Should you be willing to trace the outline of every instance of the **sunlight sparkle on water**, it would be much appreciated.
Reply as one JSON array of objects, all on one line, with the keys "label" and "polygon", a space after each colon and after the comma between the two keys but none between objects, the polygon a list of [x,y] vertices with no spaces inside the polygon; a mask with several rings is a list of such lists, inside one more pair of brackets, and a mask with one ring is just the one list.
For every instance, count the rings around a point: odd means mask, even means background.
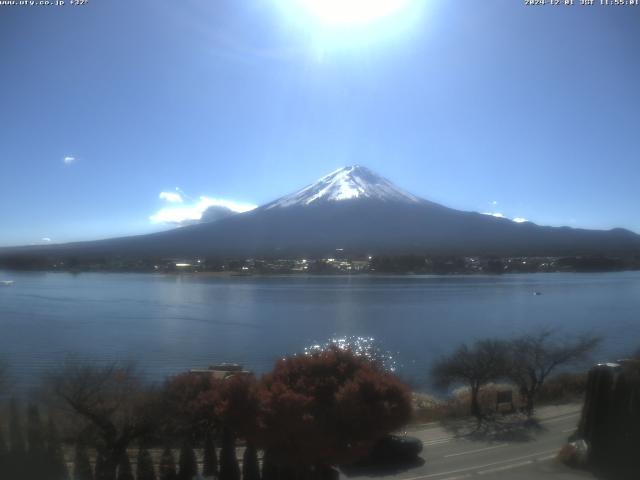
[{"label": "sunlight sparkle on water", "polygon": [[330,339],[326,343],[320,344],[316,344],[305,347],[304,352],[305,355],[310,355],[316,352],[321,351],[333,346],[337,347],[343,350],[350,350],[356,354],[364,356],[372,360],[380,362],[385,369],[391,372],[395,372],[398,366],[395,358],[391,352],[382,349],[379,343],[372,337],[350,336],[344,337],[335,337]]}]

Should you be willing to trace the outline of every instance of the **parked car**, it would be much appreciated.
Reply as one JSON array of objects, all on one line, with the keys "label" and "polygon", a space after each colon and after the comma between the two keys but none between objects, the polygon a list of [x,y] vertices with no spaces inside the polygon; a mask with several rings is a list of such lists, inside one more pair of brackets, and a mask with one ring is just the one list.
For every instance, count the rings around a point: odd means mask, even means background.
[{"label": "parked car", "polygon": [[376,443],[369,455],[368,463],[385,464],[406,463],[417,460],[419,455],[423,448],[422,441],[415,437],[400,435],[387,435]]}]

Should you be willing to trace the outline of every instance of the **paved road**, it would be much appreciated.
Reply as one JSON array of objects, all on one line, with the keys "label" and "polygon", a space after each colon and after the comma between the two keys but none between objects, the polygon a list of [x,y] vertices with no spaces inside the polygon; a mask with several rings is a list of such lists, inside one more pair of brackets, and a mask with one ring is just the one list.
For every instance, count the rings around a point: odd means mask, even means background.
[{"label": "paved road", "polygon": [[581,405],[540,408],[535,425],[525,426],[521,416],[498,417],[477,430],[476,422],[463,421],[446,425],[434,424],[418,427],[407,434],[420,438],[424,445],[422,463],[393,470],[366,469],[343,471],[342,477],[362,479],[368,478],[402,480],[454,480],[471,478],[480,479],[530,480],[583,479],[596,478],[589,474],[566,468],[555,460],[558,449],[567,442],[567,438],[577,427]]}]

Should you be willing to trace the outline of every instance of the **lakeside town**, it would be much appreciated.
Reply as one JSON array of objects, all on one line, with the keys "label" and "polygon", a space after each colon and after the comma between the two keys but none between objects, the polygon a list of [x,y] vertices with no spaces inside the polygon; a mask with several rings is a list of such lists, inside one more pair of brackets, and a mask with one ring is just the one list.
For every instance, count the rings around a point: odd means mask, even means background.
[{"label": "lakeside town", "polygon": [[208,258],[204,257],[108,258],[82,258],[78,257],[52,258],[28,255],[14,255],[0,259],[0,267],[12,270],[38,270],[79,272],[102,271],[117,271],[175,273],[215,273],[235,275],[302,274],[494,274],[525,273],[630,271],[640,270],[640,256],[621,257],[617,256],[516,256],[512,257],[478,256],[376,255],[346,255],[340,248],[331,254],[316,258]]}]

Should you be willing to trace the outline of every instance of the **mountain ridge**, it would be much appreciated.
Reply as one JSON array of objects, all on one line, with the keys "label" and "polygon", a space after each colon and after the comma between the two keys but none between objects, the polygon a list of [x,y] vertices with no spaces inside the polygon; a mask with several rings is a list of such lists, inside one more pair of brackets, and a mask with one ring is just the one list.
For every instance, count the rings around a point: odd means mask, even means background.
[{"label": "mountain ridge", "polygon": [[0,249],[0,255],[21,252],[38,252],[45,255],[65,255],[119,257],[235,256],[240,257],[265,256],[322,256],[338,249],[355,254],[377,254],[414,253],[436,255],[464,255],[529,256],[613,254],[640,254],[640,235],[624,229],[596,230],[541,226],[531,222],[518,223],[511,220],[478,213],[456,210],[418,197],[405,191],[365,167],[354,165],[336,170],[305,187],[252,210],[211,221],[150,234],[68,244]]}]

